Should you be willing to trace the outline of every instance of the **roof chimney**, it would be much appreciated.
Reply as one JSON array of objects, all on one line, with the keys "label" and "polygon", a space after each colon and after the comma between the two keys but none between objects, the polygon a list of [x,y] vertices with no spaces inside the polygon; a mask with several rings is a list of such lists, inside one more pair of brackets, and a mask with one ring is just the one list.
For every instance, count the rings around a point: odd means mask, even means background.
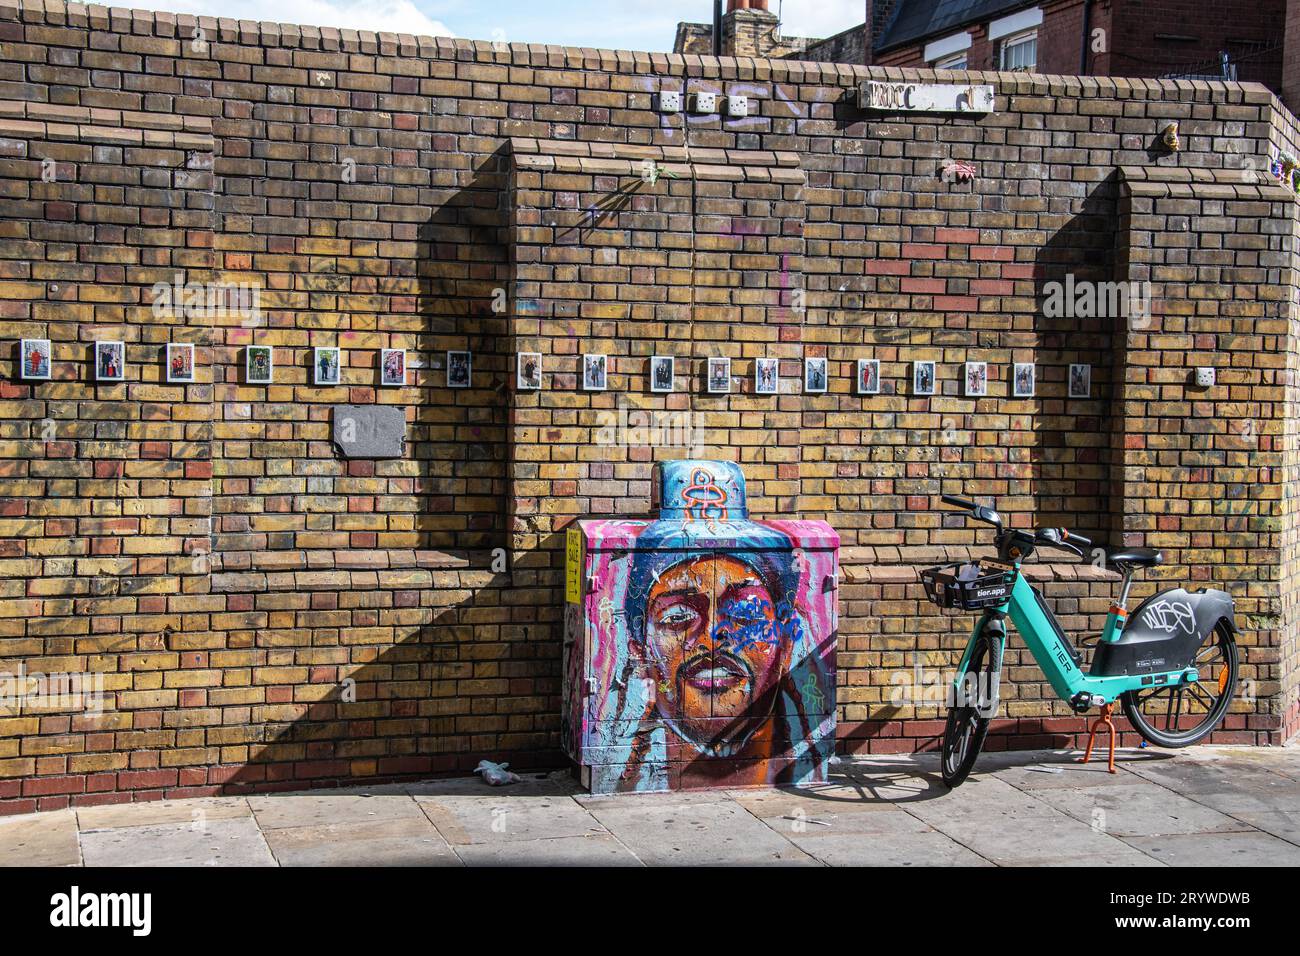
[{"label": "roof chimney", "polygon": [[728,9],[728,13],[743,9],[750,9],[763,11],[767,11],[768,7],[767,0],[729,0]]}]

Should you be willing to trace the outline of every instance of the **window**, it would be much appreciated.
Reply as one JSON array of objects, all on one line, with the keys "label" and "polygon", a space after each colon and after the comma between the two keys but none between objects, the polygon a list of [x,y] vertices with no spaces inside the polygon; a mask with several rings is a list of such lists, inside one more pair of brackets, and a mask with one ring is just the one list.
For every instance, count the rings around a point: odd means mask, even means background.
[{"label": "window", "polygon": [[972,44],[972,39],[968,30],[926,44],[924,51],[924,58],[933,69],[964,70],[968,65],[968,52]]},{"label": "window", "polygon": [[1000,44],[999,53],[999,69],[1006,71],[1034,71],[1037,63],[1037,30],[1032,30],[1006,37]]}]

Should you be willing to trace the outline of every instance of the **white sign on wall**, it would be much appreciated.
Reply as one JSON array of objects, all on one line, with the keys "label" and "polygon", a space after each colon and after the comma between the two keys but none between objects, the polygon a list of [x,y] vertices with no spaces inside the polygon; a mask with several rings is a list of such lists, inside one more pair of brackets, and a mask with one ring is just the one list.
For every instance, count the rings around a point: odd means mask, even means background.
[{"label": "white sign on wall", "polygon": [[864,109],[887,112],[920,112],[991,113],[994,108],[994,91],[991,85],[929,84],[894,82],[864,81],[860,89],[859,106]]}]

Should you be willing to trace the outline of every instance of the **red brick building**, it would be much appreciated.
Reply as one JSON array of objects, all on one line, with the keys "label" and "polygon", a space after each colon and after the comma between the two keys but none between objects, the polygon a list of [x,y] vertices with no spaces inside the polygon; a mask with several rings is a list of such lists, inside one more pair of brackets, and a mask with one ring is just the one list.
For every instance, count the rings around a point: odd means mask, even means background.
[{"label": "red brick building", "polygon": [[[1143,77],[1212,77],[1262,83],[1279,92],[1284,90],[1284,39],[1300,34],[1300,0],[1102,0],[864,0],[864,22],[828,39],[787,37],[766,0],[729,0],[722,24],[722,55],[780,57],[818,61],[906,67],[1022,71],[1050,74]],[[681,23],[673,52],[707,54],[712,51],[712,25],[707,23]],[[1300,69],[1300,43],[1293,58]]]},{"label": "red brick building", "polygon": [[872,64],[894,66],[983,69],[1016,69],[1049,74],[1116,75],[1135,77],[1196,76],[1223,77],[1226,64],[1227,77],[1281,88],[1286,0],[1224,0],[1212,3],[1195,0],[1052,0],[1043,3],[1020,0],[868,0],[868,21],[873,24]]}]

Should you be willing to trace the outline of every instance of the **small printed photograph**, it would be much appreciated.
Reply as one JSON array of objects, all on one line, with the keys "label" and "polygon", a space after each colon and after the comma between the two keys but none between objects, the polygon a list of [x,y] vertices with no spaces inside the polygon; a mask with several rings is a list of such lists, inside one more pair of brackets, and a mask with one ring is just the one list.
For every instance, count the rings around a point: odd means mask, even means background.
[{"label": "small printed photograph", "polygon": [[542,383],[542,375],[541,371],[542,361],[541,353],[527,352],[519,352],[517,356],[517,389],[522,390],[540,390]]},{"label": "small printed photograph", "polygon": [[382,348],[380,355],[380,369],[381,373],[380,382],[381,387],[404,387],[407,383],[406,349]]},{"label": "small printed photograph", "polygon": [[674,358],[670,356],[652,356],[651,361],[651,392],[656,393],[668,393],[674,391],[675,385],[675,371]]},{"label": "small printed photograph", "polygon": [[755,368],[755,391],[759,394],[776,394],[779,390],[779,363],[777,358],[757,358]]},{"label": "small printed photograph", "polygon": [[446,360],[447,387],[454,388],[470,388],[472,371],[472,357],[470,351],[447,351]]},{"label": "small printed photograph", "polygon": [[1036,386],[1036,368],[1034,363],[1015,363],[1013,374],[1013,397],[1021,398],[1034,397]]},{"label": "small printed photograph", "polygon": [[195,348],[193,344],[181,343],[168,343],[166,351],[167,375],[166,379],[168,383],[193,383],[195,379]]},{"label": "small printed photograph", "polygon": [[871,359],[859,359],[857,365],[857,394],[868,395],[880,394],[880,365],[879,360]]},{"label": "small printed photograph", "polygon": [[804,391],[811,393],[825,393],[828,388],[828,360],[824,357],[810,357],[805,359],[804,370]]},{"label": "small printed photograph", "polygon": [[914,361],[912,381],[914,395],[923,396],[929,396],[935,394],[936,382],[936,364],[932,361]]},{"label": "small printed photograph", "polygon": [[731,380],[731,359],[727,357],[710,357],[707,363],[707,391],[711,394],[725,394],[730,392]]},{"label": "small printed photograph", "polygon": [[101,381],[124,381],[125,350],[123,342],[118,341],[95,342],[95,360],[96,380]]},{"label": "small printed photograph", "polygon": [[319,386],[332,386],[340,384],[341,372],[341,350],[337,347],[315,347],[313,351],[313,363],[314,385]]},{"label": "small printed photograph", "polygon": [[245,353],[245,379],[247,384],[271,384],[273,376],[273,352],[271,346],[248,346]]},{"label": "small printed photograph", "polygon": [[985,397],[988,393],[988,365],[984,362],[965,362],[964,378],[965,396],[970,397]]},{"label": "small printed photograph", "polygon": [[603,354],[584,354],[582,358],[582,381],[584,390],[593,391],[604,391],[607,386],[607,356]]},{"label": "small printed photograph", "polygon": [[1069,368],[1069,398],[1089,398],[1091,389],[1091,366],[1084,364],[1071,364]]},{"label": "small printed photograph", "polygon": [[47,339],[21,339],[20,344],[20,378],[24,380],[47,380],[51,378],[51,342]]}]

